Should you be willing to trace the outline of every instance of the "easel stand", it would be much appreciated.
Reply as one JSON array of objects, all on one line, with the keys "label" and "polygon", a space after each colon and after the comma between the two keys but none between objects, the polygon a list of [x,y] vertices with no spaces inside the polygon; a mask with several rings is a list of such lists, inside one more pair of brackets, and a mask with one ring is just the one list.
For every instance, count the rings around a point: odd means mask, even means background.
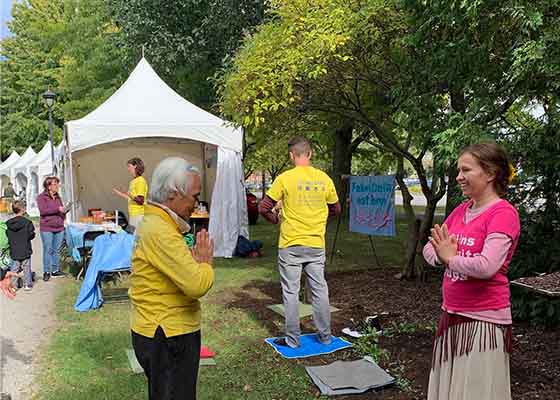
[{"label": "easel stand", "polygon": [[[345,206],[347,203],[346,198],[341,204],[341,212],[338,217],[336,230],[331,251],[330,259],[329,263],[332,264],[334,257],[338,236],[340,230],[341,222],[342,218],[345,213]],[[368,234],[368,237],[371,247],[374,258],[378,267],[382,266],[377,255],[372,236]],[[349,181],[350,175],[342,175],[342,180],[346,186],[348,181]],[[346,192],[348,196],[348,189]]]}]

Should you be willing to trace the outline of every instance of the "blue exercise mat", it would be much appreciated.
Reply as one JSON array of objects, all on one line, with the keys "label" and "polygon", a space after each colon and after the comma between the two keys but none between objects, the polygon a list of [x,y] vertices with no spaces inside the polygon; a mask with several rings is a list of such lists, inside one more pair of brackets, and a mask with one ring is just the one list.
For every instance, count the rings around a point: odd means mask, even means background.
[{"label": "blue exercise mat", "polygon": [[351,343],[338,337],[332,336],[332,340],[331,344],[327,345],[324,344],[319,341],[316,333],[301,335],[300,338],[300,347],[296,348],[292,348],[288,346],[283,346],[272,343],[276,338],[271,338],[265,339],[265,342],[272,346],[277,352],[285,358],[289,359],[310,357],[319,355],[332,353],[339,350],[351,347]]}]

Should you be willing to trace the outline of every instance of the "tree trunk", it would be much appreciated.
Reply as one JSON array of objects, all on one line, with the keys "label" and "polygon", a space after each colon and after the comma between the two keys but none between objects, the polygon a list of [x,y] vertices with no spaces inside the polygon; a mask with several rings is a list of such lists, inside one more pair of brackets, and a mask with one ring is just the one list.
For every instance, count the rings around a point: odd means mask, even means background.
[{"label": "tree trunk", "polygon": [[406,262],[403,267],[401,274],[402,277],[406,279],[411,279],[415,277],[416,267],[415,269],[416,249],[418,240],[419,220],[417,220],[412,204],[411,205],[413,197],[410,193],[404,181],[404,160],[402,156],[399,159],[397,168],[396,179],[399,185],[402,194],[403,206],[407,222],[409,235],[406,248]]},{"label": "tree trunk", "polygon": [[264,199],[266,195],[266,173],[264,170],[262,173],[262,197],[260,198]]},{"label": "tree trunk", "polygon": [[351,146],[352,142],[353,126],[348,124],[340,128],[335,131],[335,144],[333,162],[333,168],[334,182],[341,204],[345,206],[348,192],[347,182],[342,179],[342,175],[351,175],[352,153]]},{"label": "tree trunk", "polygon": [[[425,262],[422,253],[423,248],[426,243],[434,221],[434,216],[437,205],[443,194],[439,189],[441,185],[435,169],[432,178],[437,183],[430,188],[425,187],[424,194],[426,198],[427,204],[422,217],[417,217],[411,204],[413,198],[404,183],[404,160],[401,156],[398,165],[396,177],[402,192],[403,202],[408,228],[408,235],[406,253],[406,261],[401,273],[401,277],[407,279],[416,279],[425,280],[425,274],[424,270]],[[414,169],[423,182],[425,180],[424,171],[418,168]]]},{"label": "tree trunk", "polygon": [[456,180],[457,176],[457,170],[455,166],[449,168],[447,175],[448,179],[447,192],[447,197],[445,211],[445,215],[446,217],[461,203],[462,199],[462,193],[458,184]]}]

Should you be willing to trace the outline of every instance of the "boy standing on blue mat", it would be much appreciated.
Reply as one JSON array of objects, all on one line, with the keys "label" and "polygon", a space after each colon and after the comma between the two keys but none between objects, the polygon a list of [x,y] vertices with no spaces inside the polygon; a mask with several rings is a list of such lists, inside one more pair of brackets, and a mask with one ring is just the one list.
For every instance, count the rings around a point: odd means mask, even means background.
[{"label": "boy standing on blue mat", "polygon": [[[325,231],[328,217],[340,215],[341,209],[333,182],[327,174],[311,166],[312,148],[308,139],[297,135],[288,142],[289,155],[294,167],[277,177],[264,199],[259,203],[259,213],[273,224],[281,223],[278,260],[285,314],[285,337],[275,340],[276,344],[298,348],[300,344],[299,294],[302,269],[307,277],[307,281],[312,293],[313,320],[318,333],[318,340],[327,345],[331,343],[331,321],[328,288],[324,274],[325,258]],[[280,201],[282,206],[276,207]]]}]

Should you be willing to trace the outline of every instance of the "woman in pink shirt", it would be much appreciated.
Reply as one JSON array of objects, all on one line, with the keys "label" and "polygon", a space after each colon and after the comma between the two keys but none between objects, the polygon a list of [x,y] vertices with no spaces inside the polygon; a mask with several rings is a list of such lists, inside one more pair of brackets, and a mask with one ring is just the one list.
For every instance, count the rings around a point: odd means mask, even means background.
[{"label": "woman in pink shirt", "polygon": [[513,171],[504,150],[494,143],[482,143],[469,146],[462,151],[459,158],[457,180],[464,195],[470,199],[460,205],[451,213],[442,226],[435,225],[423,253],[427,262],[433,266],[440,265],[445,267],[442,289],[443,300],[441,317],[435,340],[428,392],[428,400],[475,400],[490,399],[511,400],[509,359],[512,344],[510,292],[507,271],[518,241],[520,229],[519,217],[514,207],[503,198],[513,177]]}]

